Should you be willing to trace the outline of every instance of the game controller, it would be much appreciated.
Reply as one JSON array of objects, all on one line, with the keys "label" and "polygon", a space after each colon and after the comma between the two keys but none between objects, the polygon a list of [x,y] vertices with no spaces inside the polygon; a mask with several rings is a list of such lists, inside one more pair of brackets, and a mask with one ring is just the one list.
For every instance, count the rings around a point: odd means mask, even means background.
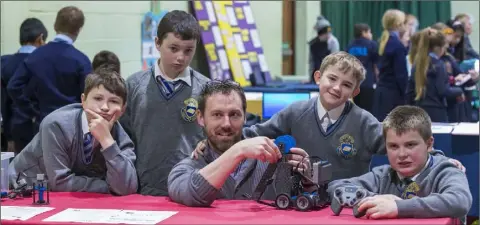
[{"label": "game controller", "polygon": [[353,211],[355,218],[359,218],[365,215],[365,212],[358,212],[358,203],[367,196],[367,191],[361,187],[353,186],[346,186],[344,187],[340,187],[335,189],[334,194],[331,201],[331,209],[336,217],[339,215],[344,207],[353,207]]}]

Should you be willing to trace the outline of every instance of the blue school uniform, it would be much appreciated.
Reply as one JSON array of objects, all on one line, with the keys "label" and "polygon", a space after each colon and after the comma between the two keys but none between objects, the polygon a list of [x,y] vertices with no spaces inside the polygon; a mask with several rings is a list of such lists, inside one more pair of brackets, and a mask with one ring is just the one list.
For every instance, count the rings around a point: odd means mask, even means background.
[{"label": "blue school uniform", "polygon": [[[456,98],[447,98],[447,108],[448,118],[449,122],[470,122],[471,120],[472,108],[468,99],[467,95],[467,91],[464,91],[466,97],[466,101],[458,102]],[[446,54],[439,58],[445,63],[446,71],[452,81],[458,74],[464,73],[459,66],[455,59],[450,54]],[[471,86],[472,80],[462,85],[465,86]],[[451,85],[454,86],[454,84]]]},{"label": "blue school uniform", "polygon": [[[69,104],[81,102],[81,94],[83,93],[85,78],[92,70],[91,62],[88,57],[73,46],[73,40],[67,36],[59,34],[52,41],[36,50],[22,63],[9,83],[7,89],[13,100],[23,112],[35,118],[39,125],[43,118],[51,112],[61,107]],[[38,101],[38,107],[33,107],[31,101]]]},{"label": "blue school uniform", "polygon": [[448,75],[443,61],[437,56],[431,53],[429,56],[430,58],[430,64],[427,73],[427,78],[422,98],[415,102],[416,91],[415,90],[415,75],[416,65],[413,66],[412,75],[409,80],[406,93],[407,103],[413,105],[417,105],[426,111],[433,122],[448,122],[447,102],[447,98],[455,98],[462,95],[464,91],[459,87],[452,87],[450,84]]},{"label": "blue school uniform", "polygon": [[390,35],[384,49],[384,53],[379,58],[379,78],[375,92],[373,114],[379,121],[383,121],[388,113],[397,106],[405,104],[405,92],[408,80],[407,65],[406,57],[407,53],[407,49],[401,42],[399,38],[398,32],[390,32]]},{"label": "blue school uniform", "polygon": [[378,60],[378,47],[376,42],[365,38],[359,38],[354,40],[350,43],[346,49],[347,52],[360,60],[366,70],[365,80],[361,83],[360,88],[360,92],[354,99],[355,104],[364,109],[372,113],[374,90],[374,86],[376,82],[376,77],[374,69],[376,64]]}]

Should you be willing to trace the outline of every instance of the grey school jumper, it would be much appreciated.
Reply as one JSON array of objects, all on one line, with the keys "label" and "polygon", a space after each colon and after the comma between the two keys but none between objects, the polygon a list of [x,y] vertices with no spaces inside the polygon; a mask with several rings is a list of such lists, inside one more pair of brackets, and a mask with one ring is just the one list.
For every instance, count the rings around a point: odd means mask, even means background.
[{"label": "grey school jumper", "polygon": [[147,70],[138,72],[130,76],[127,80],[128,95],[127,102],[127,108],[125,113],[120,120],[122,125],[135,143],[137,159],[136,166],[139,182],[139,193],[146,195],[159,195],[164,196],[168,195],[167,184],[168,175],[172,167],[183,159],[189,156],[199,141],[204,139],[203,131],[196,121],[189,122],[183,119],[181,113],[182,109],[186,106],[184,101],[190,98],[197,99],[202,87],[209,80],[206,77],[192,70],[191,82],[192,86],[184,85],[180,88],[170,100],[166,100],[161,94],[159,85],[154,77],[153,70],[151,68]]},{"label": "grey school jumper", "polygon": [[[472,196],[469,189],[468,181],[465,174],[443,156],[431,156],[432,164],[419,174],[415,181],[420,189],[414,198],[396,201],[398,209],[398,217],[412,217],[417,218],[440,217],[451,217],[460,218],[465,216],[468,212],[472,204]],[[328,192],[332,194],[337,187],[349,185],[356,185],[364,187],[372,194],[393,194],[401,198],[404,187],[395,171],[389,165],[377,166],[370,172],[358,177],[334,181],[329,184]]]},{"label": "grey school jumper", "polygon": [[91,192],[108,193],[112,192],[119,195],[125,195],[135,193],[137,189],[137,177],[134,165],[135,160],[134,147],[133,143],[117,121],[113,127],[111,133],[116,142],[106,149],[101,150],[101,145],[94,149],[93,163],[89,164],[84,163],[82,122],[81,117],[83,110],[82,105],[77,103],[62,107],[45,117],[40,125],[39,133],[32,140],[13,160],[9,166],[9,179],[11,183],[15,182],[18,175],[29,183],[36,182],[36,174],[46,174],[51,191],[72,192]]},{"label": "grey school jumper", "polygon": [[381,123],[368,112],[362,109],[348,101],[341,116],[326,133],[322,128],[317,110],[318,98],[313,98],[307,101],[295,102],[275,115],[269,120],[263,123],[244,129],[251,129],[261,136],[266,136],[270,138],[275,138],[282,135],[291,135],[296,139],[297,147],[304,149],[311,156],[317,156],[329,161],[332,165],[333,172],[332,177],[333,180],[358,176],[368,172],[371,159],[373,154],[385,154],[385,146],[383,138]]},{"label": "grey school jumper", "polygon": [[[168,178],[169,197],[174,201],[189,206],[208,206],[212,204],[215,199],[245,199],[244,194],[252,195],[255,189],[267,167],[268,163],[253,159],[247,159],[243,161],[225,182],[220,190],[216,189],[197,172],[201,169],[206,166],[217,158],[216,153],[208,146],[203,155],[196,160],[189,157],[184,159],[173,168]],[[273,200],[275,197],[275,187],[273,184],[268,186],[262,198]],[[250,133],[244,135],[252,137],[257,135]]]}]

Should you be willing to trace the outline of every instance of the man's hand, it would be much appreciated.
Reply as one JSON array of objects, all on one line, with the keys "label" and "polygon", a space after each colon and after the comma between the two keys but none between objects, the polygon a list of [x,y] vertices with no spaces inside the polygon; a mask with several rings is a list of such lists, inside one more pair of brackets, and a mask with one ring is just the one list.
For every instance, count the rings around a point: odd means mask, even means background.
[{"label": "man's hand", "polygon": [[307,173],[311,172],[310,171],[310,163],[307,152],[304,150],[300,148],[291,148],[290,151],[293,154],[287,154],[287,159],[289,164],[293,166],[294,169],[297,169],[297,171],[304,174],[305,175],[312,175]]},{"label": "man's hand", "polygon": [[465,173],[466,171],[466,169],[461,162],[455,159],[449,158],[449,162],[453,163],[455,166],[463,172]]},{"label": "man's hand", "polygon": [[205,151],[206,147],[206,141],[208,140],[204,140],[200,141],[197,145],[195,149],[192,153],[190,157],[191,157],[191,158],[196,160],[201,154],[203,157],[203,152]]},{"label": "man's hand", "polygon": [[264,162],[276,163],[282,156],[280,152],[278,147],[275,145],[274,141],[266,137],[257,137],[253,138],[247,139],[238,142],[227,151],[233,151],[239,154],[243,159],[247,158],[260,160]]},{"label": "man's hand", "polygon": [[89,122],[89,129],[91,133],[97,141],[99,141],[102,147],[102,149],[105,149],[109,147],[115,142],[111,134],[111,130],[114,124],[117,120],[119,116],[120,113],[118,111],[114,113],[112,117],[109,121],[105,119],[104,118],[93,111],[89,109],[85,109],[85,112],[90,115],[91,118]]},{"label": "man's hand", "polygon": [[379,219],[396,218],[398,215],[398,209],[397,205],[395,201],[398,200],[402,200],[398,197],[393,195],[377,195],[372,197],[368,197],[360,201],[358,211],[361,212],[366,212],[365,216],[370,219]]}]

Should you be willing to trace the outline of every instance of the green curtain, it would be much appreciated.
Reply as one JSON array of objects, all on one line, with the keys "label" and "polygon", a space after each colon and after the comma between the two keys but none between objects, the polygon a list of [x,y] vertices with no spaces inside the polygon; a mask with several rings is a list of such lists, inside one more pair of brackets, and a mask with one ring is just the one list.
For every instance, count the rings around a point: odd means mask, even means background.
[{"label": "green curtain", "polygon": [[419,21],[419,30],[438,22],[445,22],[451,18],[451,6],[450,1],[358,1],[350,0],[348,1],[321,1],[321,14],[329,20],[332,26],[332,32],[338,39],[341,49],[345,49],[349,42],[354,38],[353,31],[354,24],[359,23],[367,23],[371,28],[374,40],[378,40],[383,30],[381,20],[384,12],[389,9],[398,9],[410,14],[415,15]]}]

